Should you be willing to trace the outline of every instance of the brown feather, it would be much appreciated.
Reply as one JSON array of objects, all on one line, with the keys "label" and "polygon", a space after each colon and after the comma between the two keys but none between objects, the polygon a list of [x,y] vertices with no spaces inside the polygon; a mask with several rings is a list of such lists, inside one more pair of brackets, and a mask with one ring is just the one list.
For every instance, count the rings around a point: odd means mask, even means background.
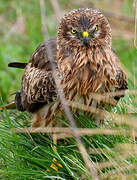
[{"label": "brown feather", "polygon": [[[22,103],[25,109],[29,112],[34,112],[49,102],[52,102],[53,100],[56,96],[56,92],[55,83],[52,76],[52,71],[51,64],[48,58],[47,51],[46,46],[47,48],[48,43],[50,43],[51,49],[54,55],[55,58],[56,56],[56,41],[55,39],[51,39],[51,40],[41,44],[40,45],[35,51],[32,55],[32,56],[29,63],[28,64],[25,69],[24,74],[22,81],[22,90],[21,88],[22,94]],[[56,62],[54,62],[56,66]]]},{"label": "brown feather", "polygon": [[[51,39],[46,42],[41,44],[35,51],[32,56],[28,64],[25,68],[24,75],[22,81],[22,104],[28,112],[39,112],[44,117],[44,121],[45,126],[50,124],[51,120],[58,114],[62,111],[62,106],[60,102],[57,94],[56,87],[52,74],[52,69],[51,64],[49,60],[47,50],[47,46],[50,45],[51,51],[54,59],[54,63],[56,66],[57,72],[61,80],[62,85],[67,99],[75,101],[84,103],[85,105],[97,107],[99,104],[103,106],[102,100],[93,100],[92,93],[96,93],[103,94],[119,90],[126,90],[128,87],[127,82],[126,75],[122,69],[120,63],[119,59],[114,52],[111,47],[111,30],[107,19],[100,13],[102,12],[88,8],[86,9],[80,9],[72,11],[64,16],[61,20],[58,31],[57,38],[57,43],[55,39]],[[89,40],[87,45],[83,44],[82,32],[87,30],[89,33]],[[35,117],[33,123],[36,127],[38,123],[41,124],[38,118]],[[71,28],[76,29],[76,35],[71,34]],[[97,32],[93,29],[98,23],[98,28]],[[47,105],[42,108],[40,108],[44,105]],[[91,31],[93,35],[90,35]],[[55,126],[56,122],[53,123]]]}]

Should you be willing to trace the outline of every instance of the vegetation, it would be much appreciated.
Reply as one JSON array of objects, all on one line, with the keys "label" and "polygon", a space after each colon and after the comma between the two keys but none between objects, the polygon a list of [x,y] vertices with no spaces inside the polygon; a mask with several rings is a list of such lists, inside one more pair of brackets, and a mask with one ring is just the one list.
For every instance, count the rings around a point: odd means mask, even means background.
[{"label": "vegetation", "polygon": [[[129,83],[129,91],[123,99],[121,99],[117,106],[110,111],[110,115],[103,125],[95,123],[89,119],[81,111],[81,117],[79,118],[74,114],[78,127],[89,128],[94,130],[101,129],[107,129],[113,132],[105,135],[100,133],[93,135],[88,135],[82,136],[82,141],[89,155],[90,159],[98,171],[99,177],[102,179],[126,179],[132,180],[137,179],[136,173],[137,165],[136,153],[137,151],[136,138],[137,134],[136,133],[137,125],[136,121],[137,117],[137,99],[135,94],[137,93],[137,67],[136,50],[133,44],[133,31],[134,25],[131,23],[131,29],[126,25],[120,24],[121,26],[125,26],[127,31],[128,37],[121,33],[118,37],[114,30],[113,47],[119,56],[128,75]],[[30,115],[13,110],[5,110],[0,112],[0,178],[3,179],[13,180],[44,179],[81,179],[86,180],[91,178],[88,174],[88,170],[77,147],[76,140],[72,137],[58,140],[57,151],[50,135],[39,133],[34,134],[24,133],[15,133],[12,128],[29,127],[29,123]],[[0,24],[1,22],[0,37],[1,42],[0,51],[0,104],[1,106],[11,101],[14,97],[12,94],[16,92],[20,87],[23,70],[17,69],[9,69],[7,65],[10,62],[14,61],[27,62],[36,47],[44,40],[41,28],[41,18],[39,1],[35,0],[24,1],[14,0],[1,0],[0,7]],[[53,9],[49,1],[46,1],[47,25],[50,37],[54,37],[56,35],[57,25]],[[59,0],[60,6],[62,9],[66,10],[84,6],[85,4],[90,6],[90,2],[88,0],[82,4],[78,1],[73,2],[69,0],[67,4],[65,0]],[[133,17],[132,5],[133,1],[122,0],[121,13],[126,16]],[[120,130],[121,134],[114,134],[114,130]],[[113,28],[117,22],[114,22],[110,19],[112,27]],[[91,2],[92,6],[94,1]],[[58,117],[60,121],[62,120]]]}]

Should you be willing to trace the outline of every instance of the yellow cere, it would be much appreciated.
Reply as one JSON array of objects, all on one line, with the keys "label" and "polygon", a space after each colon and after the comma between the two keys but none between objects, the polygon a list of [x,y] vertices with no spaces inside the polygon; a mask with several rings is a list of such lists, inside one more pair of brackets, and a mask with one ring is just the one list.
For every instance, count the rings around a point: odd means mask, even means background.
[{"label": "yellow cere", "polygon": [[85,30],[82,34],[83,37],[87,36],[88,38],[89,34],[87,31],[86,32]]}]

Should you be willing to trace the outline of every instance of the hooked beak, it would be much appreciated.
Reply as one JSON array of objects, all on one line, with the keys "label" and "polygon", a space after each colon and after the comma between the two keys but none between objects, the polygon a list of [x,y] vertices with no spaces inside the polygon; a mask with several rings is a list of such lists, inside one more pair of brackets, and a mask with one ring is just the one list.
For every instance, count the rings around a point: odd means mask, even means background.
[{"label": "hooked beak", "polygon": [[84,46],[85,44],[87,46],[89,44],[89,40],[88,36],[89,38],[89,33],[86,31],[85,30],[82,34]]}]

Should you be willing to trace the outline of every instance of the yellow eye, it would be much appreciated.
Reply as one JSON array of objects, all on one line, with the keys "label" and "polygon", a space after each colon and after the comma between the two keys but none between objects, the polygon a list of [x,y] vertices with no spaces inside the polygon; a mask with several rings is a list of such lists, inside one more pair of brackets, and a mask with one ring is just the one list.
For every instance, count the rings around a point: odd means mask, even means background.
[{"label": "yellow eye", "polygon": [[72,34],[76,34],[78,32],[74,29],[72,29],[71,32]]},{"label": "yellow eye", "polygon": [[95,30],[96,31],[98,31],[98,25],[96,25]]}]

